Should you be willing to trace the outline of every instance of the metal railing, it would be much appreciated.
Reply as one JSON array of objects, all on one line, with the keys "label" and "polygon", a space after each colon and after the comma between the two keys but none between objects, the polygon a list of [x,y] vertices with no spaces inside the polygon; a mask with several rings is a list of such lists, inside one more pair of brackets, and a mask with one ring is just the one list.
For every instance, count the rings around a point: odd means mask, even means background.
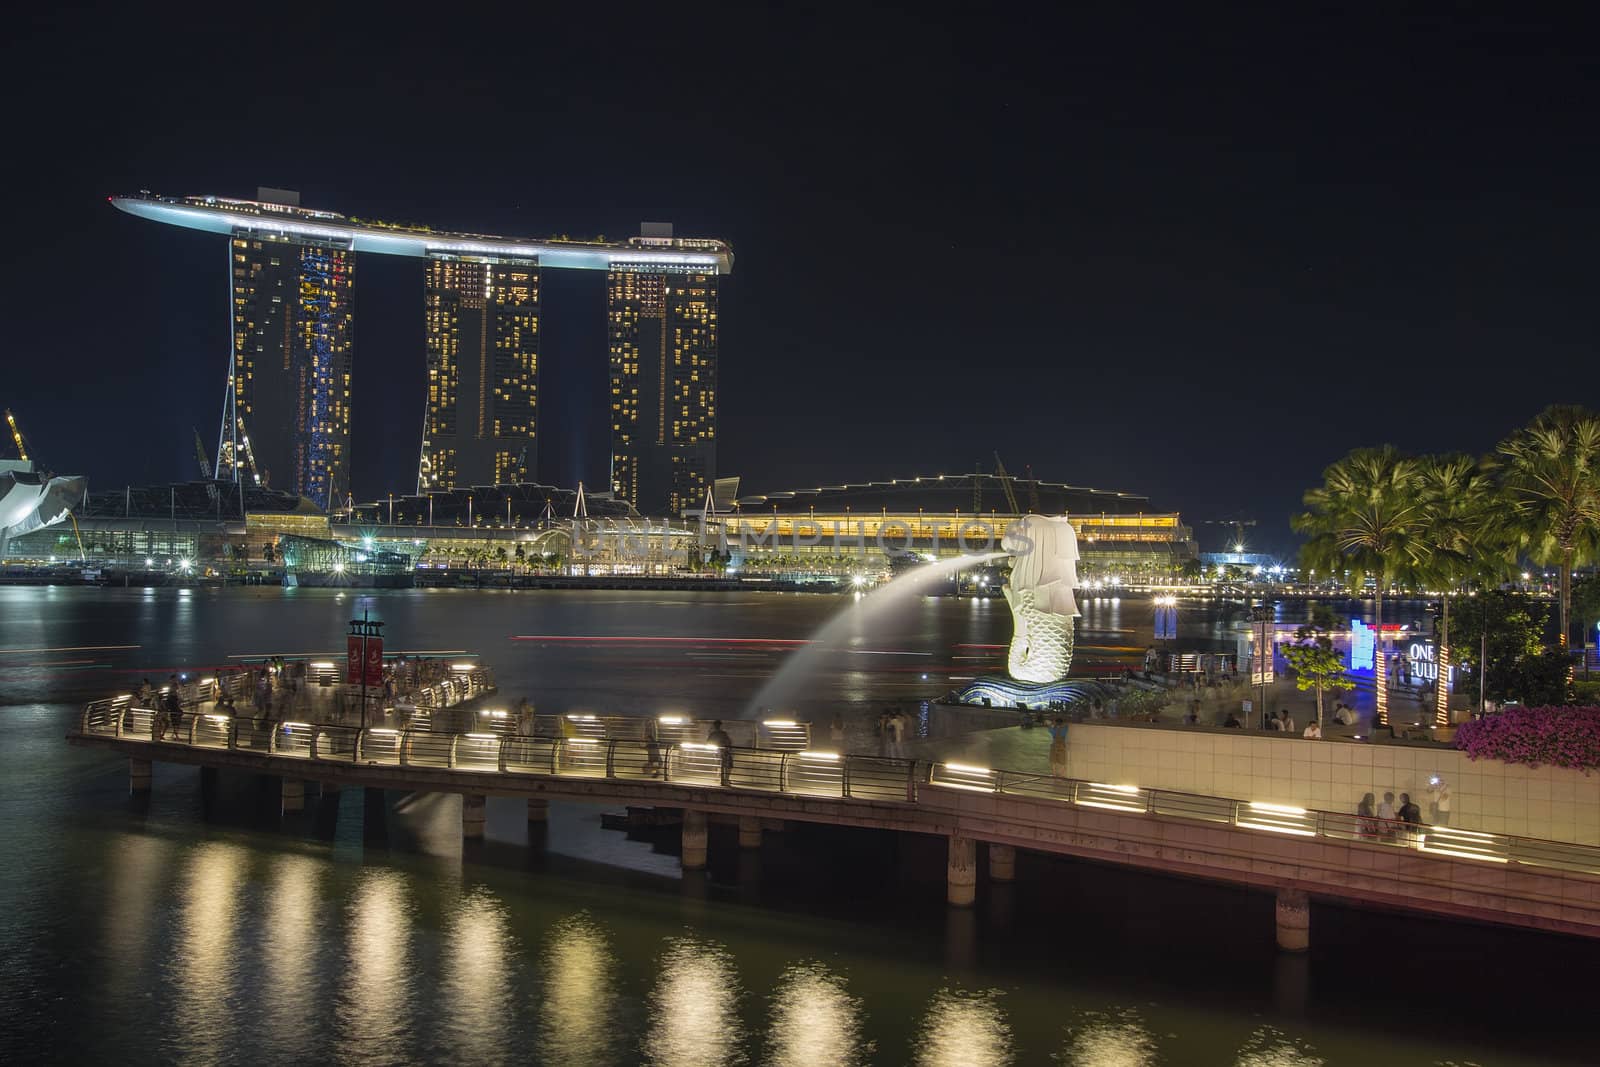
[{"label": "metal railing", "polygon": [[681,786],[824,798],[917,804],[932,789],[1016,797],[1133,816],[1155,816],[1230,827],[1256,833],[1357,842],[1458,859],[1558,869],[1600,875],[1600,846],[1518,837],[1447,826],[1433,826],[1284,805],[1002,770],[953,762],[937,763],[803,749],[719,747],[703,741],[587,736],[531,736],[505,732],[436,733],[428,730],[315,724],[301,721],[276,721],[210,712],[186,713],[174,728],[155,711],[122,697],[90,702],[81,715],[80,734],[150,743],[164,741],[192,748],[245,752],[351,766],[413,767],[501,775],[661,782]]},{"label": "metal railing", "polygon": [[[697,719],[679,715],[663,715],[653,719],[639,716],[603,716],[581,713],[537,714],[532,717],[531,737],[563,737],[593,740],[624,740],[647,741],[652,728],[658,743],[680,744],[704,742],[717,722],[721,722],[734,747],[802,751],[809,749],[811,740],[811,723],[791,720],[723,720]],[[478,732],[514,735],[520,727],[514,709],[485,707],[476,710]]]}]

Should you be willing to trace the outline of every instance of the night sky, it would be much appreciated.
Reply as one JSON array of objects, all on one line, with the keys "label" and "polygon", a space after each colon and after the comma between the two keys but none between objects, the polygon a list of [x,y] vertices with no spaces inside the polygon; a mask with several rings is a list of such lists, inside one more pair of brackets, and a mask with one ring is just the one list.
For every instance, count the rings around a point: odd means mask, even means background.
[{"label": "night sky", "polygon": [[[4,377],[0,390],[47,465],[106,486],[194,477],[191,425],[214,446],[229,345],[225,240],[122,216],[104,201],[115,192],[252,196],[258,184],[298,189],[306,206],[491,233],[628,236],[644,219],[731,241],[738,261],[723,290],[719,474],[741,474],[743,492],[993,467],[992,452],[1047,479],[1143,493],[1194,521],[1257,517],[1252,546],[1288,549],[1287,516],[1327,462],[1363,443],[1480,452],[1550,402],[1600,403],[1594,263],[1600,236],[1596,27],[1537,17],[1231,15],[1208,4],[1184,22],[1165,4],[1001,20],[987,8],[792,6],[779,11],[682,4],[522,4],[499,16],[488,6],[244,5],[176,8],[118,5],[93,14],[30,8],[33,25],[9,24],[3,66],[8,133]],[[358,264],[353,477],[359,498],[413,488],[422,412],[421,270],[419,262],[366,255]],[[542,474],[603,485],[607,450],[603,274],[545,271]]]}]

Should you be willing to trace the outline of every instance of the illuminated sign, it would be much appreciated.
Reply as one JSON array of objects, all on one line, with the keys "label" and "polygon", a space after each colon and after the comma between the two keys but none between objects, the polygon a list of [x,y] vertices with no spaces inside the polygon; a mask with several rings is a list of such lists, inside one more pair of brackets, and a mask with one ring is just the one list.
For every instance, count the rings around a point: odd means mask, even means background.
[{"label": "illuminated sign", "polygon": [[1376,640],[1375,631],[1359,619],[1351,619],[1351,637],[1350,670],[1373,670],[1375,658]]},{"label": "illuminated sign", "polygon": [[1438,665],[1435,646],[1431,642],[1415,641],[1409,644],[1407,655],[1411,677],[1414,682],[1438,682]]}]

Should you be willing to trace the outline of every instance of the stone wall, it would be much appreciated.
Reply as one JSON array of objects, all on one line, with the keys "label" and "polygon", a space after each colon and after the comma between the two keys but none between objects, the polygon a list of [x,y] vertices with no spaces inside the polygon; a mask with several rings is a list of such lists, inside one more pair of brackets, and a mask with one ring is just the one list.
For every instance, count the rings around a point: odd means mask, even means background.
[{"label": "stone wall", "polygon": [[1600,774],[1546,767],[1537,769],[1485,760],[1473,761],[1455,749],[1331,740],[1316,741],[1234,730],[1138,725],[1075,724],[1071,727],[1068,774],[1073,778],[1300,806],[1324,810],[1353,812],[1364,793],[1409,792],[1429,822],[1428,777],[1439,774],[1452,788],[1452,826],[1520,836],[1600,845]]}]

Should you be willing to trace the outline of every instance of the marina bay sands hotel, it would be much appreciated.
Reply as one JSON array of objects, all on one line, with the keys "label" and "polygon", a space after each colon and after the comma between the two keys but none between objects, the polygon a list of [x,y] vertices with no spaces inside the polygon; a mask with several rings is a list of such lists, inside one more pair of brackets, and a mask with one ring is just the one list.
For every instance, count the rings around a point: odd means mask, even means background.
[{"label": "marina bay sands hotel", "polygon": [[678,514],[702,501],[715,476],[718,339],[718,278],[732,270],[732,250],[720,240],[674,237],[670,227],[646,225],[641,235],[621,242],[556,239],[526,240],[367,220],[301,207],[292,191],[262,189],[255,200],[148,195],[110,198],[116,208],[144,219],[227,235],[232,339],[215,477],[251,480],[298,492],[328,511],[342,505],[349,490],[351,386],[354,359],[356,252],[407,256],[424,260],[427,380],[417,491],[529,481],[535,470],[539,427],[540,276],[544,268],[607,271],[612,491],[644,514]]}]

